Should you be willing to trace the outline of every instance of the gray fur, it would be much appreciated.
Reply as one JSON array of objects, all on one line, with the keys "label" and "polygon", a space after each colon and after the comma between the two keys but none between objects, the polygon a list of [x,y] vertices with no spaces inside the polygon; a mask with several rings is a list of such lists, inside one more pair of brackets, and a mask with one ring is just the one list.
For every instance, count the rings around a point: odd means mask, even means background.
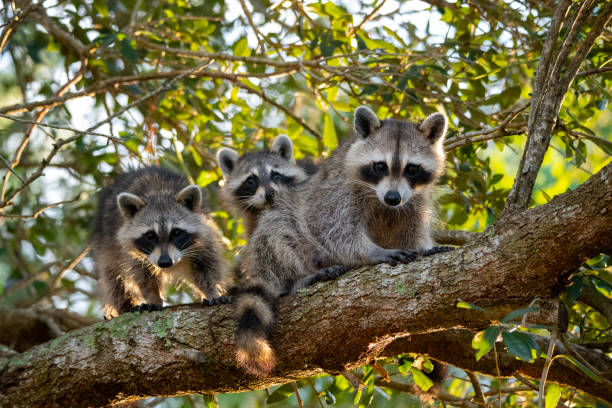
[{"label": "gray fur", "polygon": [[[355,135],[331,153],[328,158],[319,163],[319,170],[310,181],[304,199],[305,204],[304,216],[312,234],[332,255],[331,263],[349,266],[356,266],[366,264],[407,262],[413,259],[416,252],[430,249],[433,245],[430,230],[432,207],[431,196],[435,184],[444,171],[445,156],[442,144],[446,130],[446,118],[440,114],[433,114],[420,124],[390,119],[379,121],[370,109],[359,107],[355,113]],[[377,183],[365,181],[360,171],[363,166],[372,165],[376,162],[385,162],[390,170],[393,160],[400,163],[397,168],[402,171],[408,163],[418,163],[432,175],[430,181],[413,189],[401,174],[389,174]],[[385,205],[384,196],[390,190],[398,192],[401,197],[401,204],[396,206]]]},{"label": "gray fur", "polygon": [[[201,209],[201,192],[198,186],[190,186],[185,178],[168,170],[157,167],[146,167],[121,174],[112,185],[102,191],[91,240],[105,315],[109,318],[128,311],[141,304],[148,304],[158,308],[162,305],[163,286],[166,282],[177,279],[187,282],[198,296],[206,299],[217,298],[224,294],[228,276],[218,232],[209,218]],[[148,255],[137,248],[135,241],[151,229],[158,232],[158,242]],[[193,235],[193,240],[181,249],[174,245],[170,235],[172,228],[179,228]],[[174,265],[162,269],[157,265],[165,252]]]},{"label": "gray fur", "polygon": [[[311,169],[297,165],[293,159],[293,146],[291,140],[285,135],[280,135],[274,140],[270,151],[252,152],[239,156],[233,149],[223,148],[217,154],[217,160],[224,176],[224,182],[219,191],[219,195],[222,202],[239,217],[243,218],[247,236],[251,235],[256,226],[257,221],[262,211],[270,206],[275,200],[269,196],[276,197],[293,188],[304,183],[310,176]],[[249,176],[255,176],[260,184],[255,194],[249,197],[241,197],[236,192]],[[272,170],[294,179],[294,185],[287,185],[276,182],[270,177]]]},{"label": "gray fur", "polygon": [[[251,374],[263,376],[269,375],[275,365],[274,352],[269,343],[267,336],[274,322],[274,306],[277,299],[283,295],[295,292],[299,288],[321,281],[332,279],[347,271],[344,267],[330,267],[318,269],[326,264],[329,257],[326,251],[311,235],[302,212],[303,204],[301,200],[304,193],[303,188],[297,188],[283,193],[282,198],[276,201],[274,205],[262,212],[258,224],[242,254],[243,278],[239,289],[243,294],[237,299],[236,314],[238,329],[236,335],[236,352],[238,365]],[[254,315],[261,324],[249,325],[241,322],[248,322],[248,315]]]}]

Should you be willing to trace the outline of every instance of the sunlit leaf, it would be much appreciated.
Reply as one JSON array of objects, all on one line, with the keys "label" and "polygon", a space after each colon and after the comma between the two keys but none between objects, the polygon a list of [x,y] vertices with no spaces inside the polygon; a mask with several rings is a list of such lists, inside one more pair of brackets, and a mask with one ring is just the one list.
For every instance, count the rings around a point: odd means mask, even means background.
[{"label": "sunlit leaf", "polygon": [[494,346],[494,344],[499,334],[500,330],[499,326],[491,326],[483,331],[476,334],[472,341],[472,347],[477,350],[476,357],[477,362],[483,355],[488,353]]}]

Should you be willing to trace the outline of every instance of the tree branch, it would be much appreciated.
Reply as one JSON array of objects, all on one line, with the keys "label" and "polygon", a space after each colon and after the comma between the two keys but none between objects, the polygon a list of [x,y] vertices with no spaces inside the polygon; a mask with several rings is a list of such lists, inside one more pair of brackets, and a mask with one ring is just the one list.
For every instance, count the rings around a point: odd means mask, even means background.
[{"label": "tree branch", "polygon": [[558,54],[553,69],[549,65],[552,60],[547,58],[548,46],[554,47],[561,26],[559,19],[568,13],[568,1],[564,0],[559,5],[552,20],[542,57],[539,63],[533,89],[533,95],[528,128],[528,137],[514,182],[508,197],[504,213],[526,208],[529,204],[536,178],[551,140],[552,135],[563,100],[578,70],[597,39],[603,31],[612,17],[612,3],[608,2],[594,21],[589,27],[590,31],[579,45],[573,57],[569,58],[570,49],[575,45],[573,40],[582,29],[585,21],[585,16],[594,5],[589,1],[581,4],[571,28]]},{"label": "tree branch", "polygon": [[[477,311],[456,308],[456,301],[460,299],[488,308],[496,320],[509,311],[530,303],[531,299],[555,296],[558,281],[589,258],[610,248],[612,223],[612,163],[608,165],[577,189],[557,197],[544,206],[511,214],[499,220],[479,238],[457,250],[396,267],[383,265],[355,270],[333,282],[319,284],[279,301],[277,323],[272,334],[272,343],[277,353],[279,364],[272,377],[264,379],[246,375],[235,367],[233,346],[234,320],[230,306],[207,308],[185,305],[154,313],[128,314],[72,332],[0,363],[0,405],[17,406],[99,405],[157,395],[174,395],[197,392],[202,393],[237,392],[295,380],[323,372],[340,373],[370,362],[382,355],[396,352],[403,341],[402,351],[424,352],[439,360],[463,359],[456,365],[474,370],[470,343],[444,341],[449,329],[481,329],[489,325],[489,317]],[[572,371],[572,384],[603,399],[612,400],[612,391]],[[533,371],[533,366],[501,354],[500,368],[507,376],[516,371],[538,378],[542,370]],[[568,368],[557,369],[555,364],[550,371],[549,380],[567,384]],[[598,371],[604,372],[612,366],[610,359],[599,353]]]}]

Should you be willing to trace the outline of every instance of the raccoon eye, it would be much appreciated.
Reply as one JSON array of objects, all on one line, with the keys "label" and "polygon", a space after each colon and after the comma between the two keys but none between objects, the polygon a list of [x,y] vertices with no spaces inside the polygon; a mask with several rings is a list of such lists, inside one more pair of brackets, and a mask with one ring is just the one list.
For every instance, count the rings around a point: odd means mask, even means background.
[{"label": "raccoon eye", "polygon": [[257,179],[256,177],[251,175],[251,176],[248,177],[245,182],[245,185],[250,186],[255,186],[257,183]]},{"label": "raccoon eye", "polygon": [[373,168],[376,172],[380,173],[383,173],[387,171],[387,164],[384,162],[376,162],[373,164]]},{"label": "raccoon eye", "polygon": [[282,179],[282,175],[276,172],[271,172],[271,180],[276,183],[279,183]]},{"label": "raccoon eye", "polygon": [[184,230],[177,228],[174,229],[173,228],[170,234],[171,238],[177,238],[182,236],[185,232]]},{"label": "raccoon eye", "polygon": [[407,175],[412,176],[416,175],[420,172],[421,168],[421,166],[413,164],[408,164],[405,169],[406,176]]},{"label": "raccoon eye", "polygon": [[145,233],[144,236],[145,239],[151,242],[155,242],[157,240],[157,236],[155,232],[153,231],[149,231]]}]

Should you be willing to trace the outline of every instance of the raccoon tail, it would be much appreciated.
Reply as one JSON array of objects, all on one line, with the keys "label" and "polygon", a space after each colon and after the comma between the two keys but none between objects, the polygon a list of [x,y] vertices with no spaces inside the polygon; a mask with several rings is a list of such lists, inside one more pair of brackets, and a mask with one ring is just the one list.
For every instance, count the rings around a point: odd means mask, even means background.
[{"label": "raccoon tail", "polygon": [[276,365],[276,359],[274,351],[269,342],[269,333],[274,321],[274,304],[277,297],[271,294],[270,290],[261,285],[245,287],[238,298],[236,307],[237,329],[235,337],[235,345],[237,365],[242,368],[248,373],[264,377],[270,374]]}]

